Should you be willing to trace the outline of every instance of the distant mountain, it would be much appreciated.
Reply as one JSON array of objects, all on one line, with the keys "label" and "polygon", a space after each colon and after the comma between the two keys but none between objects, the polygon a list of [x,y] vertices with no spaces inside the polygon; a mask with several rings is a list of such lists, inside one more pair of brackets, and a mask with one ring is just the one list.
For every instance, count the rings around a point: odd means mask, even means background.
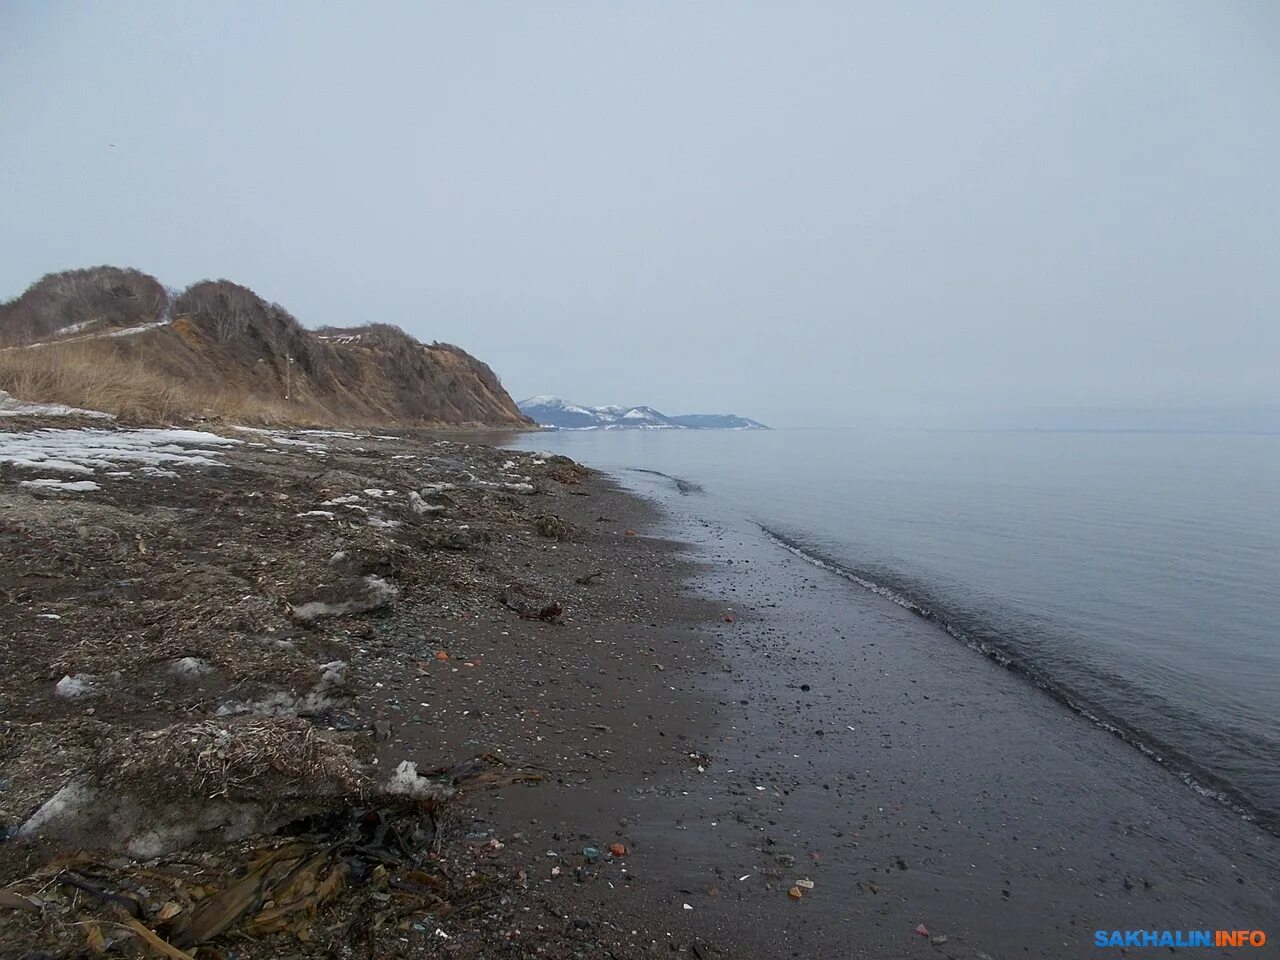
[{"label": "distant mountain", "polygon": [[697,429],[762,430],[770,429],[762,423],[732,414],[693,414],[668,416],[649,406],[625,406],[621,405],[587,406],[567,402],[560,397],[543,395],[529,398],[517,404],[521,412],[545,428],[586,430],[591,429]]}]

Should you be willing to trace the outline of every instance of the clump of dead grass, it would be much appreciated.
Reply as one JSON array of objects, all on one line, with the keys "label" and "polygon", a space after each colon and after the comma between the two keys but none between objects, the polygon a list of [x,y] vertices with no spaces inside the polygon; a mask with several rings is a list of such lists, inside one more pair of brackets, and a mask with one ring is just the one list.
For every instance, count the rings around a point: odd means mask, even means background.
[{"label": "clump of dead grass", "polygon": [[372,789],[350,745],[321,735],[311,723],[297,717],[244,717],[202,721],[139,733],[113,743],[102,752],[96,764],[97,784],[108,788],[145,786],[172,794],[191,797],[278,801],[287,797],[360,797]]}]

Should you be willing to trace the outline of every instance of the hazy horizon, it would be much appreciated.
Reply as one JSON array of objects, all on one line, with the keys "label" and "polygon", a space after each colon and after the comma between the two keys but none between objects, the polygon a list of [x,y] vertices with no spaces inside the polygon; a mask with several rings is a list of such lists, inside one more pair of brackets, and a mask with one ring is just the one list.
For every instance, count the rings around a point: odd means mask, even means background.
[{"label": "hazy horizon", "polygon": [[645,403],[669,413],[734,412],[770,423],[1012,424],[1131,411],[1276,411],[1280,305],[1280,10],[1266,4],[884,5],[379,4],[373,7],[13,2],[0,9],[0,122],[7,139],[0,174],[9,186],[0,260],[0,299],[12,298],[46,272],[105,263],[139,268],[174,286],[226,276],[285,306],[307,326],[394,322],[422,339],[455,342],[492,366],[514,398],[553,393],[581,403]]}]

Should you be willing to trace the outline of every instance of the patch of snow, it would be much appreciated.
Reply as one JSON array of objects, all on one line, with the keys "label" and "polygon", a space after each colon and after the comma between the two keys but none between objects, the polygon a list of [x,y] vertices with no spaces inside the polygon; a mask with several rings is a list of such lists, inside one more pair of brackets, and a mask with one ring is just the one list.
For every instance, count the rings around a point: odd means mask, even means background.
[{"label": "patch of snow", "polygon": [[389,603],[400,594],[397,588],[380,577],[370,575],[363,578],[365,587],[363,593],[340,601],[332,602],[314,600],[301,604],[294,608],[292,614],[295,619],[305,623],[324,617],[337,616],[352,612],[361,612],[371,610]]},{"label": "patch of snow", "polygon": [[[21,347],[7,349],[36,349],[54,345],[58,345],[97,339],[110,338],[130,337],[147,331],[170,325],[171,321],[164,319],[132,327],[113,329],[76,336],[65,337],[28,344]],[[63,333],[69,330],[75,331],[84,328],[84,325],[73,325],[58,332]]]},{"label": "patch of snow", "polygon": [[89,320],[83,321],[65,326],[56,331],[54,335],[62,335],[78,333],[82,331],[94,323],[98,322],[99,318],[96,317]]},{"label": "patch of snow", "polygon": [[110,338],[115,338],[132,336],[146,331],[169,325],[170,321],[166,320],[153,321],[154,322],[124,329],[114,330],[100,334],[91,335],[85,339],[90,339],[99,337]]},{"label": "patch of snow", "polygon": [[213,673],[214,667],[206,661],[196,657],[188,656],[173,661],[169,664],[168,671],[171,675],[184,678],[197,678]]},{"label": "patch of snow", "polygon": [[0,432],[0,462],[22,467],[80,473],[116,469],[129,463],[157,469],[162,466],[221,466],[221,461],[216,459],[224,449],[238,445],[241,441],[201,431],[174,429],[148,429],[108,430],[96,428],[68,429],[46,429],[16,433]]},{"label": "patch of snow", "polygon": [[320,510],[312,510],[296,514],[297,518],[320,517],[330,520],[335,520],[335,515],[332,511]]},{"label": "patch of snow", "polygon": [[321,506],[336,506],[357,503],[361,500],[359,494],[350,494],[341,496],[322,502]]},{"label": "patch of snow", "polygon": [[273,435],[273,442],[282,446],[299,446],[311,449],[325,449],[320,445],[312,442],[279,435]]},{"label": "patch of snow", "polygon": [[215,715],[224,716],[245,713],[260,715],[298,715],[319,714],[339,705],[346,698],[346,663],[342,661],[332,661],[320,665],[321,676],[312,689],[300,699],[287,691],[276,691],[257,701],[225,703],[218,708]]},{"label": "patch of snow", "polygon": [[76,818],[90,810],[97,798],[97,791],[86,783],[74,779],[64,786],[40,807],[21,827],[19,833],[24,836],[38,835],[49,825],[67,818]]},{"label": "patch of snow", "polygon": [[95,696],[101,693],[97,678],[89,674],[77,674],[73,675],[67,675],[57,682],[54,692],[55,696],[70,699]]},{"label": "patch of snow", "polygon": [[420,494],[415,491],[411,491],[408,495],[408,501],[411,508],[418,515],[432,514],[444,513],[445,507],[439,504],[428,504]]},{"label": "patch of snow", "polygon": [[422,798],[426,799],[437,798],[443,799],[452,796],[456,790],[445,781],[420,776],[413,761],[404,760],[398,765],[386,786],[386,792],[390,794]]},{"label": "patch of snow", "polygon": [[[306,448],[314,452],[325,450],[324,446],[311,440],[297,439],[289,436],[283,431],[258,428],[240,425],[231,425],[232,429],[243,432],[252,433],[270,437],[274,443],[283,446],[296,446]],[[271,450],[278,453],[283,452],[279,450]]]},{"label": "patch of snow", "polygon": [[528,495],[535,493],[535,486],[529,483],[502,483],[499,486],[506,491]]},{"label": "patch of snow", "polygon": [[25,402],[13,397],[5,391],[0,390],[0,416],[32,416],[51,417],[82,416],[103,419],[116,419],[112,414],[59,404]]},{"label": "patch of snow", "polygon": [[36,488],[55,489],[71,492],[88,492],[100,490],[100,485],[92,481],[65,481],[54,479],[36,479],[38,480],[20,481],[20,485]]}]

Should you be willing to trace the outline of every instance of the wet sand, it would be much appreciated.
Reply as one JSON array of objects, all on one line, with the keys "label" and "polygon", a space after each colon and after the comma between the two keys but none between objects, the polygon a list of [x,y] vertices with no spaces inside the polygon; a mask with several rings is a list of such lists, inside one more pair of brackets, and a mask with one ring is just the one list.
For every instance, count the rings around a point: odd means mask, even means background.
[{"label": "wet sand", "polygon": [[[636,601],[647,614],[625,628],[577,626],[586,655],[563,666],[564,682],[539,695],[557,718],[544,758],[567,771],[577,750],[588,758],[560,782],[504,790],[476,802],[471,830],[515,841],[510,856],[528,871],[536,916],[572,924],[585,942],[607,944],[620,955],[676,949],[698,956],[1043,957],[1120,956],[1092,946],[1095,929],[1264,929],[1273,923],[1280,897],[1280,842],[1005,670],[904,609],[795,557],[750,526],[698,521],[675,500],[677,512],[650,518],[643,571],[633,570]],[[619,840],[627,845],[626,861],[584,866],[579,848]],[[814,882],[799,900],[787,894],[798,879]],[[1154,950],[1128,950],[1127,956],[1167,955]]]}]

